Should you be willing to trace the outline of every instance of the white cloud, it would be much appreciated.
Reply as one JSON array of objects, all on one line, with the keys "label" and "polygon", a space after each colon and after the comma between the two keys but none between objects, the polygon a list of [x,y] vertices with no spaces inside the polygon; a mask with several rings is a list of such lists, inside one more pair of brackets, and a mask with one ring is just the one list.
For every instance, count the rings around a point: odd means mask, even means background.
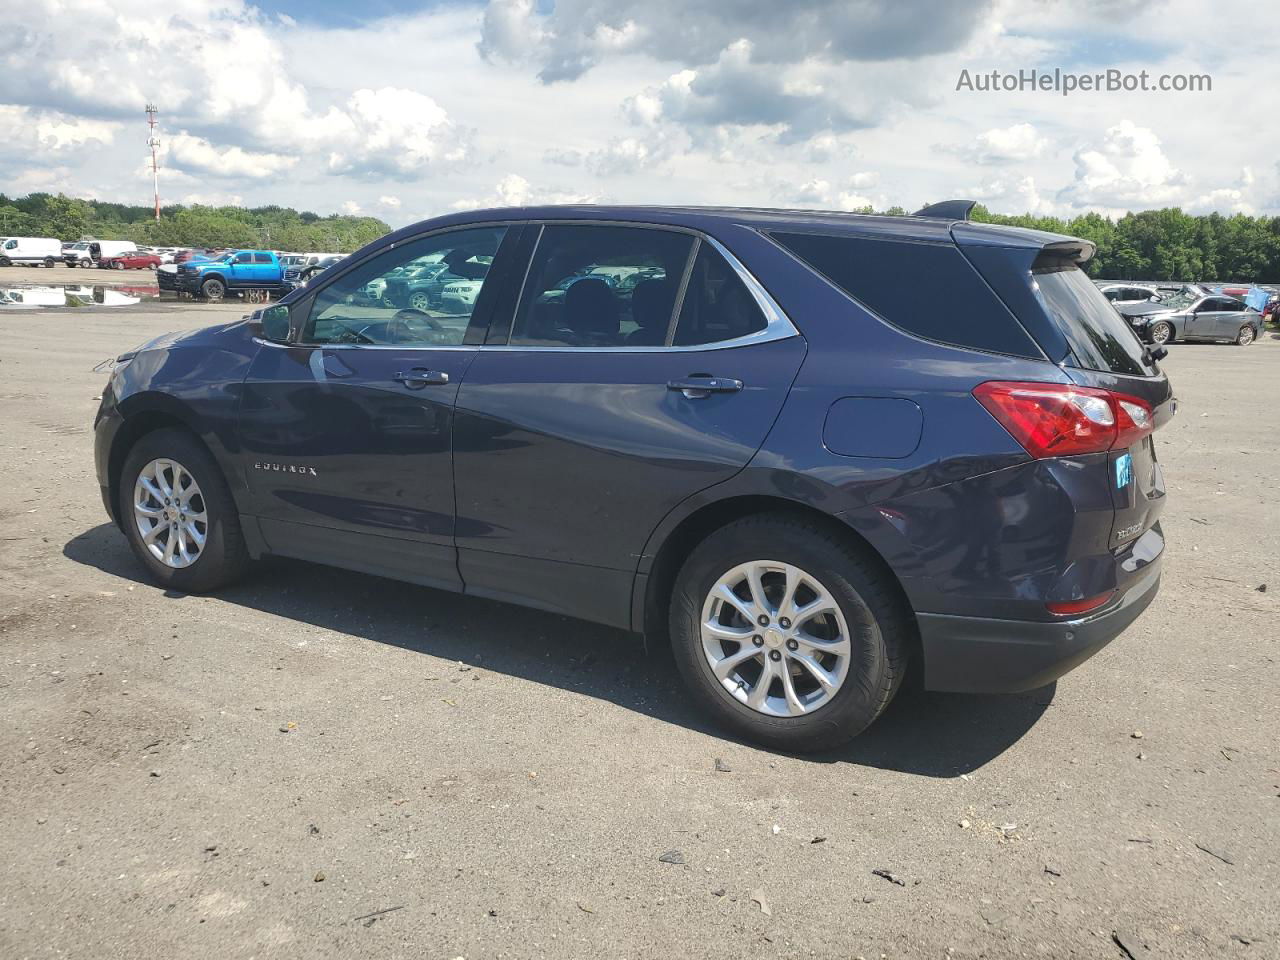
[{"label": "white cloud", "polygon": [[0,142],[10,149],[34,149],[60,152],[93,144],[104,145],[111,144],[120,128],[119,123],[69,115],[58,111],[33,109],[25,106],[0,103]]},{"label": "white cloud", "polygon": [[1023,122],[1003,128],[992,128],[978,135],[972,145],[960,151],[965,158],[980,164],[1022,163],[1036,158],[1042,155],[1049,143],[1047,139],[1041,136],[1032,124]]},{"label": "white cloud", "polygon": [[350,216],[358,216],[361,212],[361,208],[359,204],[353,200],[345,200],[340,207],[341,212]]},{"label": "white cloud", "polygon": [[430,97],[407,89],[385,87],[377,90],[361,89],[352,94],[345,118],[334,123],[337,139],[328,155],[329,172],[371,180],[385,178],[409,180],[436,163],[458,163],[468,156],[468,148],[464,135],[458,131],[445,110]]},{"label": "white cloud", "polygon": [[1048,213],[1048,206],[1039,191],[1033,176],[1019,176],[1011,174],[986,180],[980,184],[959,191],[965,197],[981,201],[993,212],[1011,215]]},{"label": "white cloud", "polygon": [[452,205],[454,209],[462,210],[491,207],[517,207],[550,204],[578,204],[599,202],[597,197],[563,190],[536,187],[521,175],[509,173],[496,183],[492,193],[484,197],[461,199]]},{"label": "white cloud", "polygon": [[389,195],[383,195],[378,198],[378,205],[390,210],[398,210],[401,205],[401,201],[398,197]]},{"label": "white cloud", "polygon": [[268,179],[293,169],[298,163],[298,157],[269,153],[256,153],[234,146],[218,148],[206,139],[182,133],[162,141],[163,159],[162,164],[167,167],[173,167],[186,173],[208,175],[227,178]]},{"label": "white cloud", "polygon": [[1075,177],[1073,182],[1058,192],[1058,200],[1073,208],[1097,208],[1118,212],[1176,203],[1183,198],[1186,176],[1175,167],[1164,153],[1160,140],[1153,131],[1126,119],[1107,129],[1101,142],[1082,147],[1074,155]]}]

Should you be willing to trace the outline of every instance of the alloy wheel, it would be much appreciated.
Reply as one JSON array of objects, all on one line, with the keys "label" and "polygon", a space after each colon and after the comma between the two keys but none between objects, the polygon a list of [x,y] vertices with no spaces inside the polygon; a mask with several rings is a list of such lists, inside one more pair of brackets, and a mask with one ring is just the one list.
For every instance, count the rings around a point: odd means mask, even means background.
[{"label": "alloy wheel", "polygon": [[728,693],[750,709],[769,716],[792,717],[810,714],[829,703],[842,687],[848,675],[852,646],[846,618],[830,591],[814,576],[791,564],[767,559],[740,564],[722,575],[706,595],[699,629],[703,652],[715,677]]},{"label": "alloy wheel", "polygon": [[409,299],[410,305],[415,309],[425,312],[430,309],[430,301],[429,296],[425,293],[418,292],[411,295]]},{"label": "alloy wheel", "polygon": [[1254,329],[1250,326],[1242,326],[1238,332],[1237,341],[1238,345],[1248,345],[1254,340]]},{"label": "alloy wheel", "polygon": [[205,499],[193,475],[174,459],[154,459],[141,470],[135,483],[133,499],[134,520],[144,546],[154,558],[169,567],[179,569],[191,566],[202,556],[208,534],[209,522]]},{"label": "alloy wheel", "polygon": [[1156,324],[1151,331],[1151,338],[1154,344],[1164,344],[1170,339],[1172,331],[1168,324],[1162,322]]}]

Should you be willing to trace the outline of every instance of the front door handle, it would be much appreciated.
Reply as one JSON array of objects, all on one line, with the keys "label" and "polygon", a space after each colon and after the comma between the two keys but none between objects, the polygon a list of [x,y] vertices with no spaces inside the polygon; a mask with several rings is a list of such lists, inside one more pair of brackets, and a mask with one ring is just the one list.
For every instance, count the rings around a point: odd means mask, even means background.
[{"label": "front door handle", "polygon": [[421,389],[429,385],[442,385],[450,382],[447,372],[431,370],[424,368],[414,368],[408,372],[399,372],[394,375],[394,379],[410,389]]},{"label": "front door handle", "polygon": [[669,381],[667,385],[668,390],[681,392],[687,399],[697,399],[704,398],[713,393],[735,393],[741,391],[744,386],[743,382],[737,379],[707,376],[692,376],[682,379]]}]

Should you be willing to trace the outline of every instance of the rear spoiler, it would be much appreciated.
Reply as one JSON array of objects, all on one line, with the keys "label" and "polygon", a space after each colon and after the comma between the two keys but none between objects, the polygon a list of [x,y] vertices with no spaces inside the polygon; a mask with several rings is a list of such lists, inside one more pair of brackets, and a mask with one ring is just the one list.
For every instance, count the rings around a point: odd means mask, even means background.
[{"label": "rear spoiler", "polygon": [[1037,257],[1035,266],[1046,260],[1058,260],[1067,259],[1078,265],[1082,265],[1092,257],[1096,251],[1096,245],[1088,240],[1072,238],[1045,244]]},{"label": "rear spoiler", "polygon": [[915,217],[968,221],[972,211],[977,205],[977,201],[973,200],[954,199],[926,205],[911,215]]}]

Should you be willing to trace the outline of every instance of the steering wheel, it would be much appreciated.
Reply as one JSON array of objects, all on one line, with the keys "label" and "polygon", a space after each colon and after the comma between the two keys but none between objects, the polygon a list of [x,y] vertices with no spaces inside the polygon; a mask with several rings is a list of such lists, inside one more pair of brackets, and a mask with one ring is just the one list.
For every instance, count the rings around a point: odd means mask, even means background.
[{"label": "steering wheel", "polygon": [[388,339],[392,342],[401,342],[423,339],[420,335],[424,330],[434,332],[441,332],[445,329],[438,321],[422,311],[414,308],[404,308],[396,312],[391,319],[388,326]]},{"label": "steering wheel", "polygon": [[335,342],[365,344],[375,344],[377,341],[369,337],[361,331],[355,329],[341,321],[335,320],[335,325],[341,329],[341,334],[335,338],[333,338]]}]

